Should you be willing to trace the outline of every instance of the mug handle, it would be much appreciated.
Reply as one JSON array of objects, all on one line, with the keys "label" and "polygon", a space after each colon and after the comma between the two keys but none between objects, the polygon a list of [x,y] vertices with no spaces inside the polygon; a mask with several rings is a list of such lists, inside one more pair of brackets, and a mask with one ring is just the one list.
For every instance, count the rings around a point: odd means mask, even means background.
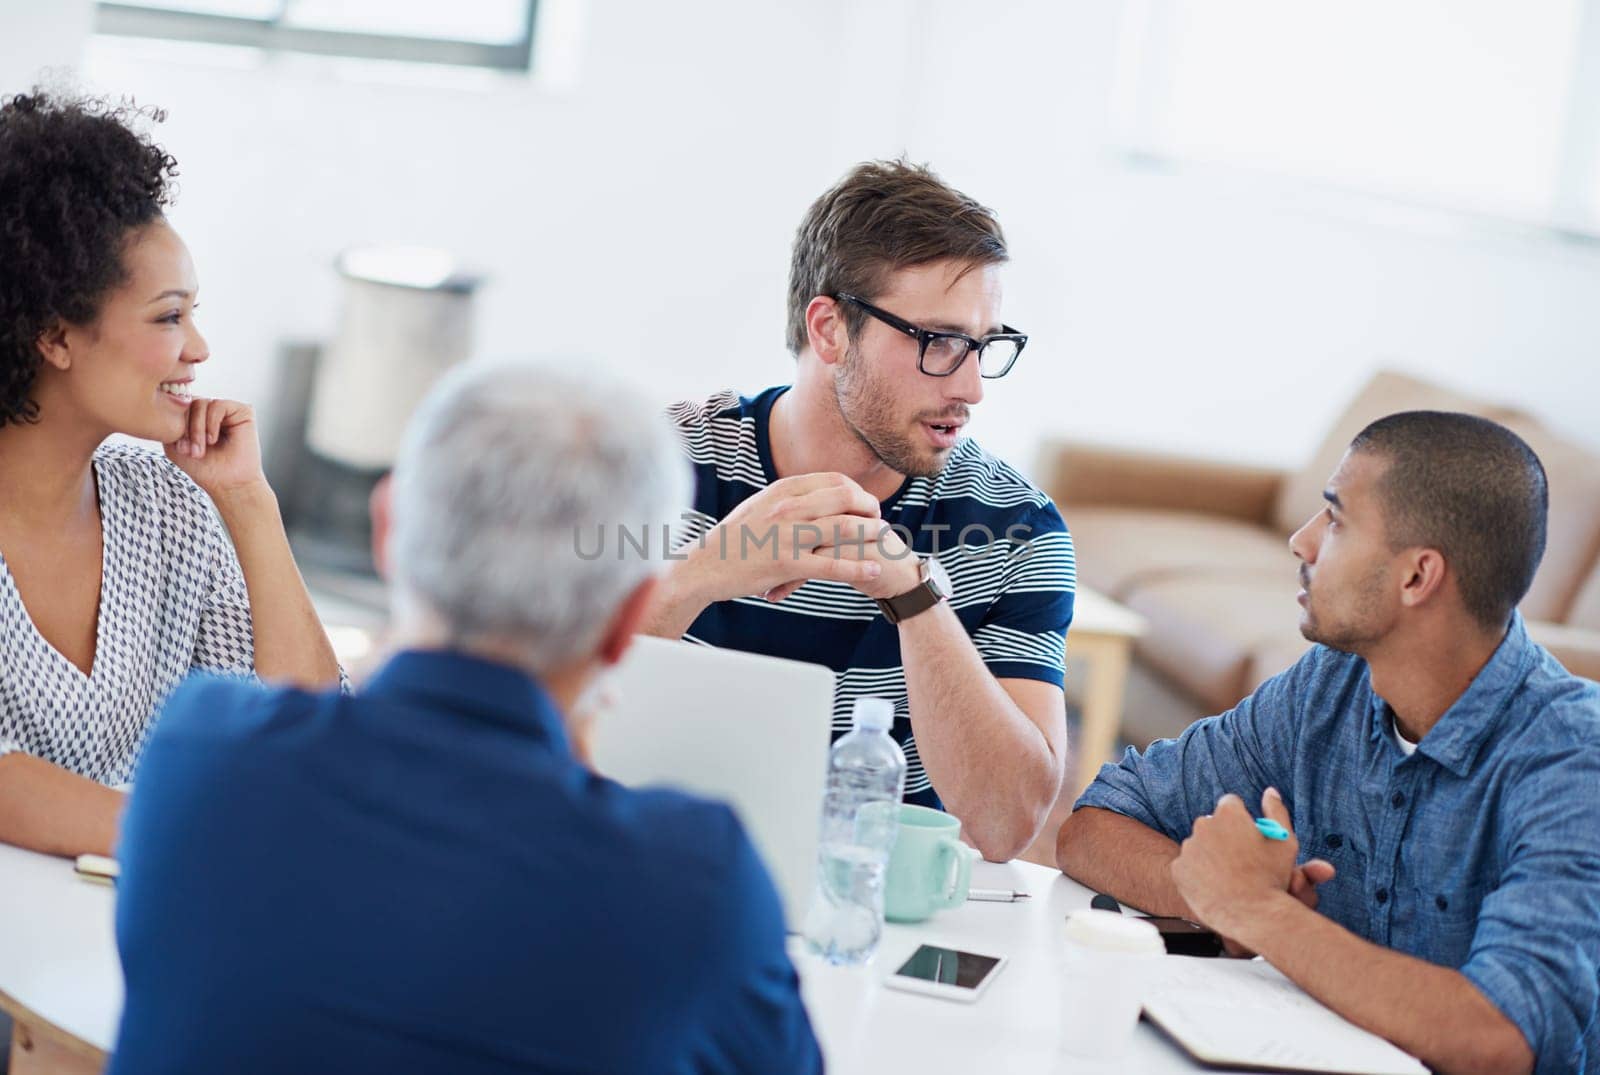
[{"label": "mug handle", "polygon": [[971,864],[977,853],[955,838],[947,837],[941,841],[941,854],[951,859],[950,867],[946,867],[947,886],[937,899],[936,907],[946,909],[961,906],[966,902],[970,886]]}]

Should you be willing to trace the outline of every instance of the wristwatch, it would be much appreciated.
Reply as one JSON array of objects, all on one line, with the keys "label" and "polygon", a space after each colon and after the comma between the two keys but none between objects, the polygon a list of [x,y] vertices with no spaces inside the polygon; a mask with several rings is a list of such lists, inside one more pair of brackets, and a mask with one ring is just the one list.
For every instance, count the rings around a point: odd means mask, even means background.
[{"label": "wristwatch", "polygon": [[948,598],[952,592],[951,580],[942,565],[933,556],[926,556],[921,559],[919,570],[920,583],[911,590],[893,597],[876,599],[876,603],[889,623],[897,624],[923,612]]}]

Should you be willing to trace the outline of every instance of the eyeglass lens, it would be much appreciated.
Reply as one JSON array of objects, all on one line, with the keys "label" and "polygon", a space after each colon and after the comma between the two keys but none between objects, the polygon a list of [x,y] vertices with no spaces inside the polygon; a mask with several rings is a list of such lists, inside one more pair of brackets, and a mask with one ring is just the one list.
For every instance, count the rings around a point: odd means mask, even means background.
[{"label": "eyeglass lens", "polygon": [[[967,355],[970,345],[966,339],[953,336],[934,336],[928,339],[923,355],[923,368],[929,373],[935,375],[947,375],[955,369]],[[989,342],[980,352],[980,375],[988,377],[997,376],[1005,372],[1016,358],[1019,350],[1018,341],[1006,339],[996,339]]]}]

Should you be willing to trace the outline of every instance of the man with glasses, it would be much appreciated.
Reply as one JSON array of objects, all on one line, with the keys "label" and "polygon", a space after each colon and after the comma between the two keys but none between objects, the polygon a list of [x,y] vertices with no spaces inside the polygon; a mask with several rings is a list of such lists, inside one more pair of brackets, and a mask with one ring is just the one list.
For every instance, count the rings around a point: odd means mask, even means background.
[{"label": "man with glasses", "polygon": [[1060,790],[1066,745],[1062,684],[1065,633],[1072,615],[1075,571],[1070,536],[1049,497],[961,433],[989,382],[1012,372],[1028,338],[1000,321],[1000,269],[1009,256],[994,214],[922,168],[898,161],[861,164],[811,206],[796,235],[790,278],[787,342],[798,363],[794,383],[744,398],[731,391],[670,410],[696,474],[696,495],[679,560],[664,579],[646,628],[653,633],[828,665],[838,674],[833,716],[835,735],[847,730],[855,698],[886,697],[896,705],[895,735],[908,757],[906,801],[949,808],[985,857],[1003,861],[1024,849],[1038,832]]}]

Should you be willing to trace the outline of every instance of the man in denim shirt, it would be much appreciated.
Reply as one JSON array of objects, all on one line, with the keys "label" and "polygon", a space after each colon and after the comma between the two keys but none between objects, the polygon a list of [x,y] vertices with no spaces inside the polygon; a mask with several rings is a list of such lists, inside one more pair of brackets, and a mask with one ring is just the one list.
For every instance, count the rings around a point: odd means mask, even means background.
[{"label": "man in denim shirt", "polygon": [[[1319,645],[1232,710],[1104,768],[1058,836],[1057,861],[1070,876],[1147,911],[1198,919],[1241,948],[1258,952],[1320,1001],[1441,1070],[1570,1072],[1600,1068],[1600,688],[1571,675],[1528,637],[1516,609],[1544,552],[1547,495],[1543,469],[1529,447],[1503,426],[1465,415],[1415,411],[1376,421],[1355,439],[1324,492],[1326,507],[1290,539],[1301,566],[1301,633]],[[1246,807],[1256,804],[1292,832],[1285,843],[1263,838]]]}]

